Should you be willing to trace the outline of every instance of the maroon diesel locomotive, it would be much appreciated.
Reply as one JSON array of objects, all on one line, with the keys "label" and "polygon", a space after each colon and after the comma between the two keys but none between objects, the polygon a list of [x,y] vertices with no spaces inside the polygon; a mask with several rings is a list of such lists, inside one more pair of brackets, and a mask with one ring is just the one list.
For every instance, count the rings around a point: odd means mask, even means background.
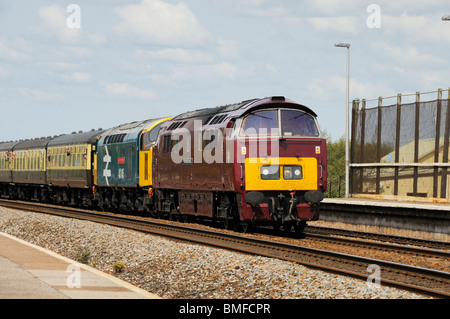
[{"label": "maroon diesel locomotive", "polygon": [[296,231],[302,231],[307,221],[319,219],[319,208],[327,183],[327,164],[326,141],[321,135],[316,118],[317,116],[310,108],[282,97],[275,96],[267,98],[250,100],[235,104],[183,113],[162,124],[158,144],[154,147],[152,164],[153,182],[152,196],[156,211],[170,218],[186,220],[194,217],[218,221],[226,227],[242,227],[245,231],[250,225],[267,224],[291,230],[293,226]]}]

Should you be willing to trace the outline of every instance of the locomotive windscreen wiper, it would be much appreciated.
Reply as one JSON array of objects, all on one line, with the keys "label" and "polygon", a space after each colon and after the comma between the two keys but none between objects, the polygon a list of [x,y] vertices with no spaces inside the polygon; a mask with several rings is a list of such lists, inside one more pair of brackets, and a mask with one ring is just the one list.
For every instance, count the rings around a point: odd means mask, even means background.
[{"label": "locomotive windscreen wiper", "polygon": [[308,113],[303,113],[301,114],[296,116],[288,119],[288,120],[292,120],[303,116],[307,114]]},{"label": "locomotive windscreen wiper", "polygon": [[255,113],[251,113],[253,112],[249,113],[249,115],[255,115],[259,117],[267,119],[272,120],[272,118],[265,116]]}]

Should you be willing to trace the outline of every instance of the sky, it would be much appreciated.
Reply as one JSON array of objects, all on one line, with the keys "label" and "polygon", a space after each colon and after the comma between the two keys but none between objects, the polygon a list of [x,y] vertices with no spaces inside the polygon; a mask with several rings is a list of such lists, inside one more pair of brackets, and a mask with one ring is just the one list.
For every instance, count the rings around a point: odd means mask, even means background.
[{"label": "sky", "polygon": [[[336,42],[350,43],[350,100],[394,96],[399,93],[427,92],[450,88],[450,21],[442,21],[443,15],[450,15],[450,2],[446,0],[412,1],[310,0],[95,0],[52,0],[0,0],[0,141],[6,141],[57,135],[100,128],[104,129],[128,122],[176,115],[187,111],[230,104],[254,98],[281,95],[313,109],[317,114],[320,127],[334,140],[345,135],[347,49],[335,47]],[[396,101],[386,99],[386,106]]]}]

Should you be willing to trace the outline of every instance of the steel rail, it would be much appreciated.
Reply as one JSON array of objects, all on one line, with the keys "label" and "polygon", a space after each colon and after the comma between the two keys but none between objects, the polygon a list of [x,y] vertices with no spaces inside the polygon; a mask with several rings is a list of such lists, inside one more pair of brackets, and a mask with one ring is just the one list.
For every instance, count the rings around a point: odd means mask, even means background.
[{"label": "steel rail", "polygon": [[320,241],[327,242],[334,244],[338,244],[347,246],[358,247],[369,247],[379,251],[388,251],[398,253],[404,253],[416,255],[421,255],[426,257],[439,258],[444,258],[450,260],[450,251],[426,248],[420,247],[408,246],[390,243],[372,241],[372,240],[357,239],[338,237],[331,237],[327,235],[312,233],[305,233],[309,239],[316,239]]},{"label": "steel rail", "polygon": [[52,206],[36,203],[15,202],[0,200],[0,205],[16,209],[42,212],[67,217],[92,221],[135,230],[185,241],[237,251],[243,253],[253,254],[290,261],[314,268],[355,277],[365,280],[369,277],[368,266],[375,265],[381,270],[381,282],[386,285],[398,287],[426,295],[441,298],[450,298],[450,273],[402,264],[330,251],[305,247],[284,243],[252,238],[247,236],[227,233],[211,230],[200,229],[183,225],[179,225],[118,215],[94,212],[73,208]]},{"label": "steel rail", "polygon": [[416,238],[394,235],[360,231],[326,227],[321,226],[307,225],[304,231],[306,235],[313,235],[317,234],[332,235],[351,237],[364,238],[376,241],[381,241],[385,242],[396,243],[404,245],[411,245],[430,248],[439,249],[446,251],[450,251],[450,243],[448,242],[441,241],[429,239]]}]

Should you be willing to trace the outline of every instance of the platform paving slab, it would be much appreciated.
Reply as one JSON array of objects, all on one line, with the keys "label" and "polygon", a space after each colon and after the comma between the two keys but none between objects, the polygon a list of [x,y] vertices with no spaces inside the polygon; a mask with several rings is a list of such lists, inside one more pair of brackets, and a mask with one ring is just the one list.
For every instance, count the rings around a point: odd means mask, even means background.
[{"label": "platform paving slab", "polygon": [[111,275],[72,260],[4,233],[0,233],[0,299],[161,299],[156,295],[134,286]]}]

